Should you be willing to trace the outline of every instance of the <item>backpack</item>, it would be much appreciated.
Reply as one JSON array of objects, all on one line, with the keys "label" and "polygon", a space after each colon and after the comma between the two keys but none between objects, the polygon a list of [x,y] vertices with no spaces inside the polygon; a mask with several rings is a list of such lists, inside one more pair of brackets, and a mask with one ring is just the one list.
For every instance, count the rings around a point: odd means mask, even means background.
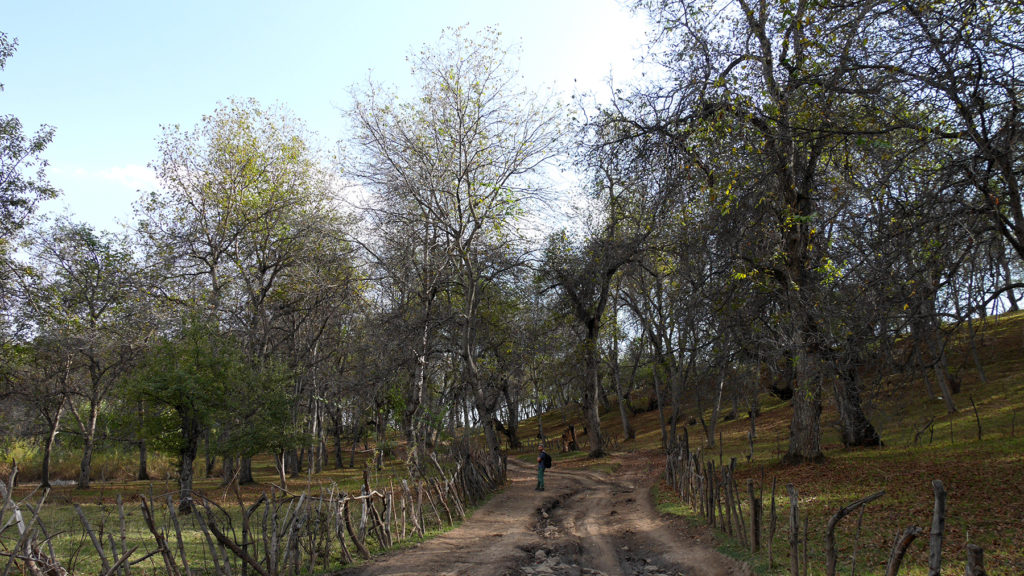
[{"label": "backpack", "polygon": [[552,466],[552,460],[550,456],[550,455],[545,452],[543,456],[543,464],[545,468],[551,468]]}]

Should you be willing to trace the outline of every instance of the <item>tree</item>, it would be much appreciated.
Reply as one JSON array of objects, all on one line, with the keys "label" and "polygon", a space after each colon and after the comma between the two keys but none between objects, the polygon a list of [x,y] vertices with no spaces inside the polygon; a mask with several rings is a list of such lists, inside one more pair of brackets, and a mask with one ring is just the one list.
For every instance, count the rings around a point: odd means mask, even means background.
[{"label": "tree", "polygon": [[886,73],[861,67],[874,45],[864,30],[878,15],[870,2],[841,5],[800,1],[793,4],[752,3],[741,0],[726,19],[710,2],[643,2],[659,28],[662,62],[673,81],[648,91],[640,90],[620,100],[619,109],[627,110],[617,142],[633,137],[663,142],[662,156],[677,167],[663,170],[679,184],[678,192],[722,215],[732,237],[722,241],[733,282],[750,285],[749,293],[762,293],[747,305],[758,304],[757,330],[766,334],[788,376],[794,409],[787,459],[812,461],[821,457],[820,417],[822,384],[831,377],[825,356],[835,337],[822,304],[830,298],[827,285],[840,272],[830,250],[828,230],[856,199],[858,190],[845,179],[849,159],[870,151],[864,144],[884,135],[888,100],[882,94]]},{"label": "tree", "polygon": [[[143,433],[159,448],[178,455],[179,512],[190,513],[193,509],[193,467],[201,437],[214,423],[233,418],[246,422],[246,427],[237,427],[228,442],[236,453],[253,453],[274,443],[271,438],[279,438],[283,447],[288,445],[287,439],[287,399],[279,382],[263,379],[264,374],[254,372],[237,342],[220,334],[215,326],[189,319],[179,332],[159,341],[147,351],[131,378],[130,397],[149,406],[143,417]],[[237,390],[247,389],[248,399],[240,402]],[[262,416],[257,422],[251,418],[256,414]]]},{"label": "tree", "polygon": [[[188,312],[201,307],[222,333],[235,335],[243,344],[253,369],[291,363],[297,374],[295,395],[309,391],[305,370],[330,354],[319,355],[317,320],[309,305],[332,306],[350,296],[347,251],[343,236],[344,222],[335,209],[333,181],[303,124],[281,108],[265,108],[253,100],[224,103],[190,132],[176,126],[166,127],[160,142],[161,158],[154,166],[163,188],[138,204],[139,230],[147,243],[149,261],[162,272],[152,290]],[[305,281],[323,281],[334,290],[330,300],[306,290]],[[250,455],[241,455],[241,482],[251,481]],[[295,403],[291,413],[296,424],[304,419]],[[303,344],[297,343],[298,331],[304,331]]]},{"label": "tree", "polygon": [[[54,128],[43,125],[34,136],[27,137],[23,134],[21,122],[14,115],[0,115],[0,255],[6,259],[9,255],[11,240],[15,234],[26,226],[40,201],[55,197],[58,193],[46,180],[44,170],[47,162],[40,157],[54,135]],[[7,59],[13,55],[18,43],[0,31],[0,72],[5,67]],[[4,88],[0,82],[0,92]]]},{"label": "tree", "polygon": [[583,365],[582,403],[592,458],[605,455],[604,441],[599,414],[599,405],[602,394],[600,370],[600,340],[607,307],[611,300],[614,278],[620,270],[643,253],[646,240],[657,226],[659,209],[645,202],[648,196],[635,181],[619,182],[613,166],[605,164],[595,178],[598,213],[582,220],[589,222],[583,238],[574,241],[565,230],[549,235],[540,270],[540,279],[544,290],[556,288],[579,331],[579,358]]},{"label": "tree", "polygon": [[[410,57],[419,92],[415,101],[404,102],[373,83],[357,98],[349,114],[356,130],[352,145],[357,152],[350,173],[373,193],[380,209],[407,228],[403,236],[417,241],[409,249],[419,263],[421,315],[425,320],[442,271],[450,268],[452,284],[457,285],[459,312],[453,333],[458,334],[458,350],[466,389],[473,395],[489,450],[496,454],[500,445],[492,422],[495,396],[487,391],[478,367],[481,289],[498,273],[487,254],[510,246],[516,235],[515,222],[538,190],[529,179],[555,152],[561,133],[558,109],[517,86],[516,75],[496,30],[485,30],[477,40],[465,37],[463,29],[448,30],[439,47],[428,47]],[[416,422],[424,393],[427,353],[432,346],[421,341],[416,346],[418,367],[410,387],[407,421]],[[420,446],[416,438],[410,438],[410,446]]]},{"label": "tree", "polygon": [[1019,5],[995,0],[917,1],[897,0],[892,3],[892,17],[880,31],[880,36],[887,39],[870,64],[892,70],[901,83],[899,96],[928,112],[912,127],[936,138],[957,144],[946,148],[945,167],[973,186],[976,194],[963,193],[962,203],[988,215],[991,227],[1024,260],[1024,177],[1021,136],[1024,131],[1024,78],[1019,69],[1024,57],[1024,31],[1021,26],[1022,9]]},{"label": "tree", "polygon": [[[59,192],[47,182],[45,174],[46,161],[41,156],[54,137],[54,128],[44,125],[32,136],[25,136],[20,120],[13,115],[3,114],[0,118],[0,355],[5,355],[13,344],[13,334],[17,328],[12,313],[15,309],[16,287],[28,271],[13,258],[16,238],[29,223],[34,215],[39,202],[56,196]],[[5,67],[7,59],[13,55],[17,46],[17,40],[0,31],[0,72]],[[0,364],[0,380],[9,377],[7,367],[12,364],[3,360]],[[0,82],[0,93],[4,86]]]},{"label": "tree", "polygon": [[26,303],[39,333],[38,343],[40,354],[53,347],[47,357],[55,364],[47,370],[54,371],[66,388],[61,391],[67,399],[67,407],[84,441],[78,488],[89,488],[91,463],[97,440],[97,424],[102,408],[133,359],[142,335],[137,321],[138,309],[134,289],[134,261],[124,239],[105,232],[97,233],[88,225],[59,220],[51,229],[41,232],[35,242],[34,261],[39,272]]},{"label": "tree", "polygon": [[24,346],[23,362],[18,367],[15,378],[16,389],[25,402],[33,408],[45,424],[46,435],[44,441],[40,477],[40,487],[50,487],[50,465],[52,452],[60,432],[63,417],[70,402],[70,395],[74,387],[73,379],[77,376],[74,372],[75,360],[75,352],[60,341],[55,341],[44,336],[40,336],[28,346]]}]

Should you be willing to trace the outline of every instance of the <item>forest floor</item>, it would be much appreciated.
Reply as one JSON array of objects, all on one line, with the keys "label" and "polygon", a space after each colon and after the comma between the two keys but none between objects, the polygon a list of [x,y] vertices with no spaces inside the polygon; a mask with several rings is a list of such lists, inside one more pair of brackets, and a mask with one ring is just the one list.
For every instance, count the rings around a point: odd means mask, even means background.
[{"label": "forest floor", "polygon": [[655,576],[684,574],[688,576],[753,576],[748,567],[715,551],[713,534],[703,528],[696,528],[680,518],[657,513],[650,490],[661,470],[663,460],[640,453],[622,453],[600,460],[601,471],[579,468],[576,462],[559,461],[556,454],[554,466],[546,472],[545,491],[535,491],[536,471],[533,465],[509,458],[508,472],[509,484],[457,528],[410,549],[395,552],[341,573],[346,576],[453,575],[468,576],[598,575],[617,576]]}]

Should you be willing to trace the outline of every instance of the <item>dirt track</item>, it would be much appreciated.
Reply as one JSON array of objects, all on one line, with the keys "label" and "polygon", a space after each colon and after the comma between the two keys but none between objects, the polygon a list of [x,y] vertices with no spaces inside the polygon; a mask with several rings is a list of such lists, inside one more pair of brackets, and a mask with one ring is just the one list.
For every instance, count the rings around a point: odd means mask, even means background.
[{"label": "dirt track", "polygon": [[546,475],[546,492],[535,491],[535,470],[530,466],[509,459],[510,486],[476,511],[472,517],[457,528],[412,549],[389,554],[362,567],[341,572],[346,576],[443,575],[447,576],[622,575],[751,576],[749,568],[714,551],[700,531],[684,530],[680,521],[663,518],[655,510],[649,498],[649,483],[636,456],[624,455],[619,473],[614,475],[558,467],[558,461]]}]

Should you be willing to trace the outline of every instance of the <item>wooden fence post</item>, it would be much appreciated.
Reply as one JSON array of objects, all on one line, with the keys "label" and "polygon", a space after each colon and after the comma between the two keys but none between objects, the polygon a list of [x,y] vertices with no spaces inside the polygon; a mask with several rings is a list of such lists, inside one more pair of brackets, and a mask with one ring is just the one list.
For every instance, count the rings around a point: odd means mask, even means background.
[{"label": "wooden fence post", "polygon": [[941,568],[941,562],[942,546],[945,518],[945,504],[946,492],[941,481],[936,479],[932,481],[935,501],[930,537],[929,564],[929,576],[940,576]]},{"label": "wooden fence post", "polygon": [[921,528],[915,525],[905,529],[902,535],[898,535],[893,544],[893,546],[886,569],[885,576],[897,576],[902,561],[907,549],[913,541],[921,532]]},{"label": "wooden fence post", "polygon": [[769,554],[769,568],[774,569],[773,543],[777,525],[776,498],[776,491],[777,477],[773,476],[771,495],[771,500],[769,526],[768,548]]},{"label": "wooden fence post", "polygon": [[973,544],[967,544],[967,551],[968,555],[965,576],[986,576],[987,574],[984,569],[983,564],[983,548]]},{"label": "wooden fence post", "polygon": [[752,479],[747,479],[747,486],[751,508],[751,522],[750,549],[753,554],[760,550],[761,542],[762,505],[760,500],[755,494],[754,483]]},{"label": "wooden fence post", "polygon": [[789,540],[790,550],[790,570],[791,576],[800,576],[799,530],[798,494],[796,488],[791,484],[787,484],[786,489],[790,498],[790,514],[789,518],[790,530]]},{"label": "wooden fence post", "polygon": [[827,526],[825,541],[826,567],[826,576],[835,576],[836,572],[837,556],[834,532],[839,522],[846,516],[855,510],[881,497],[885,494],[884,490],[881,491],[856,501],[838,510],[830,519]]}]

